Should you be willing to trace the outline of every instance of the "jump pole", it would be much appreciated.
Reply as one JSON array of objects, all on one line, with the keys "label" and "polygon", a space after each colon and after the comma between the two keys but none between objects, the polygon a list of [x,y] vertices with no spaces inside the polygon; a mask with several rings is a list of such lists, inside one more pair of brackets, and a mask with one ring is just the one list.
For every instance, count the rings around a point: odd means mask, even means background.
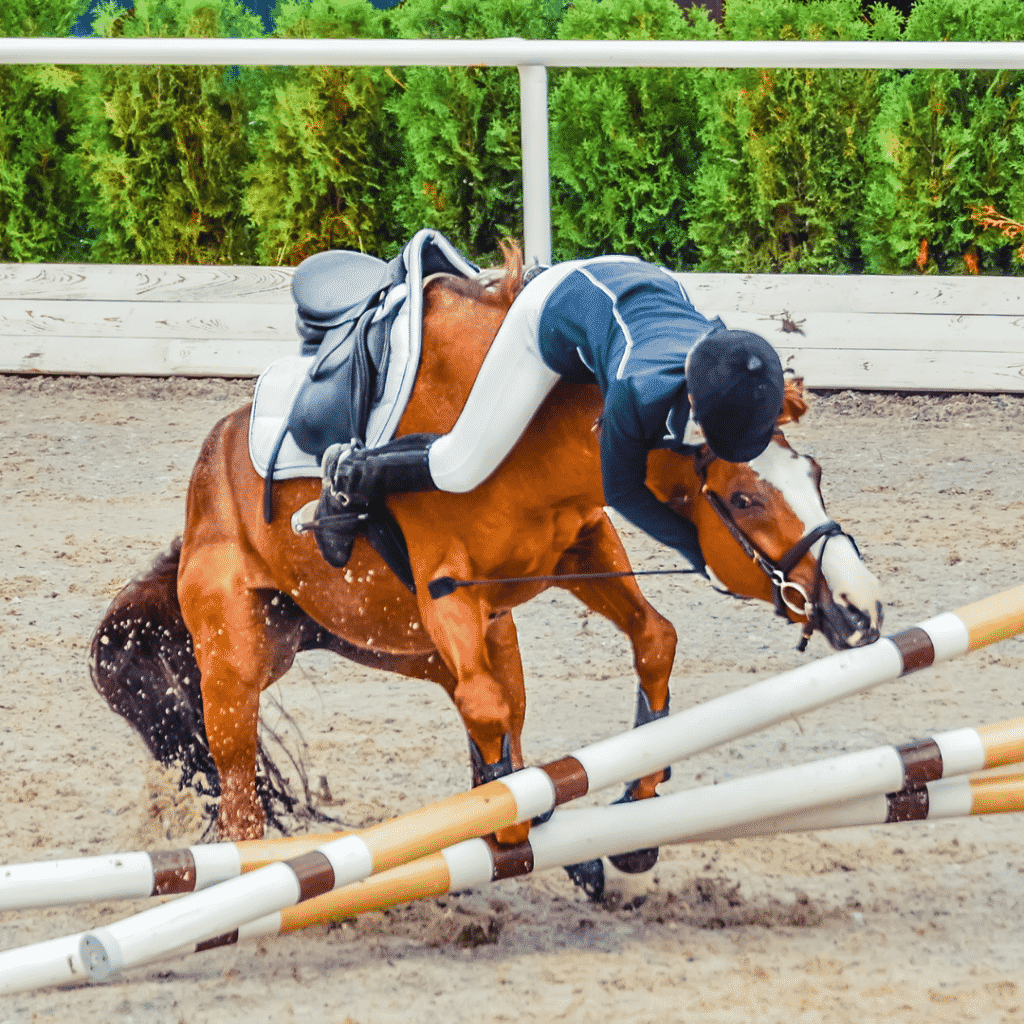
[{"label": "jump pole", "polygon": [[[1024,757],[1024,718],[991,726],[940,733],[930,739],[830,758],[648,801],[581,810],[563,810],[532,830],[528,842],[507,849],[478,837],[265,916],[208,940],[161,952],[135,964],[216,948],[254,938],[270,936],[491,882],[648,845],[933,818],[1024,810],[1024,774],[971,779],[959,777],[935,779],[944,772],[970,771],[982,764],[993,766]],[[0,994],[88,980],[88,933],[80,933],[0,953]],[[734,826],[706,831],[708,821],[738,822]],[[802,808],[766,818],[759,817],[767,809]],[[917,785],[890,792],[897,779]],[[824,807],[825,798],[839,801]]]},{"label": "jump pole", "polygon": [[[316,849],[346,834],[333,832],[232,843],[201,844],[176,850],[132,852],[101,856],[25,863],[0,866],[0,911],[66,906],[80,903],[186,894]],[[853,826],[1010,812],[1024,810],[1024,769],[1024,763],[998,766],[977,775],[946,778],[896,792],[816,808],[796,814],[764,818],[734,828],[704,833],[686,841],[730,838]],[[332,900],[330,892],[284,912]],[[564,808],[555,812],[555,816],[578,813]]]},{"label": "jump pole", "polygon": [[945,613],[870,646],[842,652],[584,748],[542,768],[531,767],[353,835],[331,841],[314,851],[221,883],[86,934],[80,946],[83,962],[91,977],[102,980],[119,971],[230,932],[248,922],[458,843],[531,819],[587,793],[657,771],[667,764],[864,690],[1024,631],[1024,584],[953,612]]},{"label": "jump pole", "polygon": [[114,899],[130,899],[188,893],[206,888],[273,863],[307,853],[350,833],[328,833],[250,841],[198,844],[182,849],[132,852],[111,855],[0,865],[0,911],[45,907]]},{"label": "jump pole", "polygon": [[[347,833],[323,833],[238,843],[210,843],[180,849],[124,853],[0,866],[0,910],[21,910],[108,900],[180,895],[207,888],[275,862],[315,850]],[[949,777],[892,793],[766,818],[691,837],[685,842],[709,839],[727,839],[872,824],[1024,811],[1024,763],[995,767],[978,775]],[[302,906],[331,902],[332,892],[282,911],[287,915]],[[576,815],[580,812],[562,808],[554,816]],[[531,855],[523,849],[516,855],[528,859]],[[642,845],[647,839],[638,835],[636,842]],[[386,878],[390,872],[386,871],[373,878]]]}]

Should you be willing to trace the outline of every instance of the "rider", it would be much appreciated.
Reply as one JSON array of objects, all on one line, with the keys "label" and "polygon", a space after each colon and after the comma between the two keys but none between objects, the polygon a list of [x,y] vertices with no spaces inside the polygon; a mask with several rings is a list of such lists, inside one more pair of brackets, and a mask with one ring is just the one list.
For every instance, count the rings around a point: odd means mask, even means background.
[{"label": "rider", "polygon": [[605,501],[636,526],[684,556],[700,572],[705,566],[693,525],[655,497],[645,484],[648,451],[706,443],[715,455],[729,462],[748,462],[768,448],[782,406],[784,382],[780,359],[770,344],[754,333],[728,330],[720,319],[708,320],[695,309],[679,281],[665,269],[628,256],[607,256],[560,263],[530,277],[506,316],[483,363],[461,415],[448,435],[409,434],[372,450],[353,443],[331,446],[323,457],[324,488],[321,513],[350,512],[392,493],[433,490],[466,493],[485,481],[509,453],[558,379],[597,383],[605,399],[599,440]]}]

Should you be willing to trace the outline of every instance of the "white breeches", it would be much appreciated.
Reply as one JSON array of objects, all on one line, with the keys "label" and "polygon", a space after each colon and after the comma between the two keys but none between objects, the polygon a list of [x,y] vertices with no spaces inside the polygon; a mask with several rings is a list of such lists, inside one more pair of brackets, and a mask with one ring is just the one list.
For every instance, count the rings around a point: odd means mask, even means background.
[{"label": "white breeches", "polygon": [[490,476],[512,449],[559,378],[543,361],[539,347],[539,324],[546,301],[555,287],[579,265],[579,260],[554,266],[535,277],[515,299],[496,335],[480,369],[465,406],[451,432],[438,438],[430,447],[428,456],[430,473],[438,489],[458,493],[469,492]]}]

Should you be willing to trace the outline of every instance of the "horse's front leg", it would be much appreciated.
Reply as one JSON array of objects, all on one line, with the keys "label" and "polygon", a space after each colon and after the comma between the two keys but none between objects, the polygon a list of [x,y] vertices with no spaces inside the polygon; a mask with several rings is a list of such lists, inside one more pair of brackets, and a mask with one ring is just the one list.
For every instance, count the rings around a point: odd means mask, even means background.
[{"label": "horse's front leg", "polygon": [[[634,665],[639,681],[634,728],[669,714],[669,681],[675,654],[677,638],[673,625],[648,602],[632,576],[614,578],[567,581],[563,586],[591,609],[614,623],[629,637],[633,649]],[[627,555],[608,517],[602,512],[601,516],[562,557],[555,571],[559,574],[599,573],[628,571],[630,567]],[[631,783],[631,799],[644,799],[654,796],[657,785],[668,778],[669,772],[666,768]]]},{"label": "horse's front leg", "polygon": [[[563,586],[594,611],[607,618],[627,634],[633,647],[634,664],[639,680],[634,728],[669,714],[669,679],[673,663],[677,639],[675,627],[646,600],[632,576],[614,578],[567,581]],[[562,557],[555,572],[561,574],[594,573],[629,571],[630,566],[624,548],[608,517],[602,512],[600,517]],[[570,877],[595,900],[605,896],[605,872],[600,859],[566,867]],[[657,786],[670,777],[670,766],[630,782],[618,803],[655,797]],[[629,874],[638,874],[652,869],[659,855],[655,847],[609,857],[615,867]]]},{"label": "horse's front leg", "polygon": [[[525,685],[516,629],[510,613],[506,611],[493,612],[462,591],[435,602],[425,611],[424,620],[434,642],[456,679],[452,697],[468,732],[474,786],[503,776],[523,766],[521,739],[526,703]],[[513,845],[525,840],[529,830],[529,821],[496,832],[498,842]]]},{"label": "horse's front leg", "polygon": [[183,559],[179,577],[179,597],[183,616],[193,638],[196,661],[200,669],[205,731],[220,782],[219,832],[221,839],[232,841],[263,838],[264,813],[256,791],[256,772],[260,693],[289,668],[295,650],[285,651],[267,635],[268,612],[263,593],[246,589],[234,552],[203,552],[198,558]]}]

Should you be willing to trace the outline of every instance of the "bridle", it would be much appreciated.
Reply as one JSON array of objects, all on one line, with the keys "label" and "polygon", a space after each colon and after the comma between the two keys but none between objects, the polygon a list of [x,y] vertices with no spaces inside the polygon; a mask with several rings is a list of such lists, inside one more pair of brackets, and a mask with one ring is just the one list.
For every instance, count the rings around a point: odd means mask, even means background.
[{"label": "bridle", "polygon": [[[753,543],[737,524],[725,500],[710,488],[707,478],[708,468],[718,458],[706,445],[693,453],[695,469],[701,485],[701,492],[730,534],[747,556],[768,578],[776,614],[788,619],[787,610],[807,618],[797,650],[804,651],[814,631],[820,629],[822,613],[821,596],[823,581],[823,558],[828,541],[837,536],[846,536],[859,554],[856,543],[837,522],[829,520],[817,526],[799,540],[777,560],[772,559]],[[824,543],[818,560],[811,595],[800,583],[789,579],[789,575],[814,544],[823,537]]]}]

